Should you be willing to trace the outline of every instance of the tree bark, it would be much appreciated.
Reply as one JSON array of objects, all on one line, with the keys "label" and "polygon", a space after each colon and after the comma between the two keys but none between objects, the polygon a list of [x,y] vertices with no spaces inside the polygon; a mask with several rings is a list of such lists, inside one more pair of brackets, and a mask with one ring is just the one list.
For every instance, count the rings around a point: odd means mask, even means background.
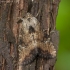
[{"label": "tree bark", "polygon": [[[34,1],[30,0],[0,0],[0,70],[19,70],[18,67],[19,54],[18,49],[18,43],[19,45],[18,40],[19,30],[20,24],[17,24],[18,21],[20,17],[24,17],[26,14],[27,13],[29,12],[31,14],[35,17],[36,17],[38,21],[39,21],[41,25],[41,29],[46,31],[47,35],[49,35],[55,47],[57,53],[58,48],[57,45],[58,47],[59,34],[56,30],[56,19],[58,11],[59,4],[60,0],[32,0]],[[56,61],[57,55],[55,58],[47,60],[42,58],[38,57],[32,62],[29,64],[25,66],[24,65],[22,70],[54,70],[54,66]],[[56,32],[50,34],[50,32],[51,32],[54,31]]]}]

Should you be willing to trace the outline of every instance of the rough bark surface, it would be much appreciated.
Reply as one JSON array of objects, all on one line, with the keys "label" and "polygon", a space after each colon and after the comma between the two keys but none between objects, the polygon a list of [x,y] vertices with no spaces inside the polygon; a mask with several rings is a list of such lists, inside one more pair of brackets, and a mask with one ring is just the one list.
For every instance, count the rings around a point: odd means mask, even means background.
[{"label": "rough bark surface", "polygon": [[[56,49],[57,52],[58,48],[58,32],[56,30],[56,26],[55,28],[56,22],[56,17],[58,12],[58,8],[60,0],[32,0],[34,1],[30,0],[0,0],[0,70],[19,70],[18,67],[18,60],[19,58],[18,53],[19,55],[18,50],[18,36],[19,24],[17,24],[18,20],[20,17],[24,17],[27,12],[31,13],[34,17],[36,17],[41,24],[41,28],[46,31],[47,35],[50,35],[50,37]],[[32,63],[25,66],[23,66],[23,70],[54,70],[54,67],[56,60],[57,57],[53,58],[55,59],[45,60],[42,58],[38,58],[32,62]],[[55,33],[51,34],[49,33],[52,31],[55,30]]]}]

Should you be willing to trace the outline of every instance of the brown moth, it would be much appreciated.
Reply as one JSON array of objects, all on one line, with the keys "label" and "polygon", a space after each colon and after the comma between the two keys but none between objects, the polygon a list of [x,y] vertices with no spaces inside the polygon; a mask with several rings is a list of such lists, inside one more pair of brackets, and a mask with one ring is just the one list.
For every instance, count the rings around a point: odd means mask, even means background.
[{"label": "brown moth", "polygon": [[[30,63],[35,59],[36,59],[37,55],[39,57],[41,57],[45,59],[50,59],[55,57],[56,55],[56,49],[55,49],[53,44],[50,40],[50,39],[45,31],[44,32],[42,28],[41,30],[41,26],[38,20],[33,16],[29,13],[27,13],[25,17],[20,19],[18,22],[19,24],[20,22],[19,31],[19,35],[18,40],[19,44],[18,48],[19,54],[19,66],[22,65],[26,65]],[[21,68],[20,66],[19,68]]]}]

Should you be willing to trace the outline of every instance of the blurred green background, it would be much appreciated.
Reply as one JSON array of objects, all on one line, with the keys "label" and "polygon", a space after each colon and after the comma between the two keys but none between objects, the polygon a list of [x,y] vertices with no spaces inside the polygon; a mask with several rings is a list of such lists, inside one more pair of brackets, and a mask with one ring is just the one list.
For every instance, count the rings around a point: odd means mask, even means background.
[{"label": "blurred green background", "polygon": [[57,15],[56,27],[58,31],[59,29],[60,35],[59,48],[58,50],[57,61],[55,66],[55,70],[70,70],[70,0],[61,0],[61,1],[59,5],[58,16]]}]

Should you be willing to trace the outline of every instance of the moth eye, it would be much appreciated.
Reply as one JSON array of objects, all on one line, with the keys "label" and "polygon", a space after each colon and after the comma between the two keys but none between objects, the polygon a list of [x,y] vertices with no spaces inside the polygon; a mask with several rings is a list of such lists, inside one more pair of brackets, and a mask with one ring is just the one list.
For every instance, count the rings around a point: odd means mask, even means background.
[{"label": "moth eye", "polygon": [[35,29],[31,26],[29,26],[29,33],[35,33]]}]

